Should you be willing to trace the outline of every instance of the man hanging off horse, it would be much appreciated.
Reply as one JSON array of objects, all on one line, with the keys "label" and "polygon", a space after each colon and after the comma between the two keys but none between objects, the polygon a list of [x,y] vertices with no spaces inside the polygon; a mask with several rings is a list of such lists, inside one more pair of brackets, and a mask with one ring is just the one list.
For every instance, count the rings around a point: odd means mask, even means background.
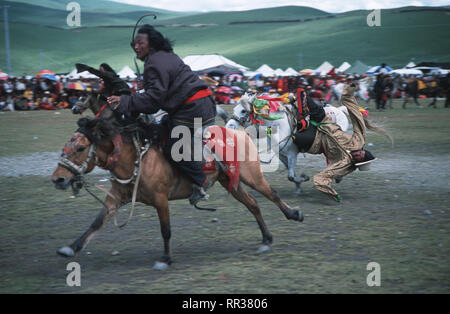
[{"label": "man hanging off horse", "polygon": [[354,98],[355,84],[345,86],[342,96],[342,103],[348,109],[349,115],[353,125],[353,134],[349,134],[341,130],[339,126],[331,122],[331,118],[325,115],[321,122],[317,123],[317,119],[310,118],[310,125],[305,132],[305,135],[310,135],[309,139],[300,137],[300,134],[296,135],[296,142],[303,146],[305,152],[312,154],[324,154],[330,162],[328,167],[318,174],[314,176],[313,181],[315,188],[333,197],[336,201],[341,202],[341,196],[330,186],[333,180],[340,179],[358,168],[354,164],[370,161],[374,159],[373,155],[368,151],[363,149],[365,143],[366,131],[366,126],[355,97]]},{"label": "man hanging off horse", "polygon": [[[152,114],[161,109],[168,112],[169,135],[176,126],[184,126],[189,128],[191,132],[191,145],[194,145],[194,132],[199,131],[194,129],[194,118],[202,118],[202,129],[215,124],[216,106],[206,82],[202,80],[173,52],[172,43],[159,32],[146,23],[139,29],[132,45],[138,59],[144,61],[144,92],[130,95],[112,96],[108,98],[108,102],[113,105],[116,112],[126,115],[141,113]],[[191,204],[196,204],[199,200],[207,198],[206,190],[210,187],[210,183],[202,169],[202,161],[194,160],[194,150],[191,146],[191,160],[182,160],[175,163],[178,168],[193,181],[193,193],[189,199]],[[170,136],[165,146],[164,152],[167,159],[173,161],[171,154],[172,147],[180,138]]]}]

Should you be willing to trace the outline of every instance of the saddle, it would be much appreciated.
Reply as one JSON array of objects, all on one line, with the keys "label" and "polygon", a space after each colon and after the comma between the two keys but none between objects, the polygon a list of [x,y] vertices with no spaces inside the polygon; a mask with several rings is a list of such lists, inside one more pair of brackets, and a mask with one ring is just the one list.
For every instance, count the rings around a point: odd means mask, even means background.
[{"label": "saddle", "polygon": [[202,169],[206,174],[217,170],[218,165],[229,179],[229,183],[227,189],[229,193],[232,189],[236,189],[239,183],[239,174],[240,164],[238,156],[238,146],[236,134],[224,127],[214,125],[209,127],[205,133],[203,142],[207,152],[209,153],[203,166]]},{"label": "saddle", "polygon": [[309,124],[309,126],[301,131],[297,132],[294,136],[293,140],[297,147],[299,151],[300,152],[304,153],[308,151],[312,145],[315,139],[316,135],[317,128],[314,124]]},{"label": "saddle", "polygon": [[[236,189],[239,183],[239,167],[240,165],[238,157],[237,142],[236,134],[225,128],[215,125],[209,127],[205,133],[202,144],[206,152],[206,160],[203,162],[202,169],[205,174],[211,173],[217,171],[220,167],[229,179],[228,191],[231,191],[232,188]],[[142,131],[138,133],[141,141],[149,142],[153,145],[159,145],[164,147],[169,135],[169,129],[167,125],[167,119],[162,118],[161,123],[146,124]]]}]

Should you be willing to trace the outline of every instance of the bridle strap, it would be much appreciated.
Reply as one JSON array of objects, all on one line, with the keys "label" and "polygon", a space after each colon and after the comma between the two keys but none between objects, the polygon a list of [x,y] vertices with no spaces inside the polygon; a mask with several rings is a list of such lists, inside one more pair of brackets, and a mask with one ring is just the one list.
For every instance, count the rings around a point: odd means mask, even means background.
[{"label": "bridle strap", "polygon": [[95,156],[96,159],[96,154],[95,145],[91,144],[89,150],[88,155],[86,159],[82,164],[83,165],[77,165],[68,159],[63,155],[60,159],[58,163],[58,164],[71,172],[75,175],[80,176],[84,175],[85,171],[86,171],[92,157]]}]

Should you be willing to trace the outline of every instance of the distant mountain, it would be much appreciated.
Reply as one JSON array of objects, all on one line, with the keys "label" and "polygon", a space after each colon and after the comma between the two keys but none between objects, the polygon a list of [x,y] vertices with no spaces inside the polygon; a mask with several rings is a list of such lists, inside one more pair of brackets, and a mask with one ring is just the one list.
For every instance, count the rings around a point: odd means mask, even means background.
[{"label": "distant mountain", "polygon": [[[407,7],[381,11],[381,27],[368,27],[367,16],[371,11],[362,10],[333,14],[307,7],[286,6],[282,7],[234,12],[183,13],[160,10],[156,21],[149,19],[142,21],[154,25],[166,36],[175,41],[175,52],[182,57],[191,54],[202,54],[219,53],[254,70],[265,62],[274,68],[315,68],[325,60],[337,66],[346,61],[352,64],[358,59],[371,66],[386,62],[392,67],[400,67],[412,60],[416,63],[423,61],[449,62],[450,43],[449,39],[450,21],[449,8]],[[132,64],[133,52],[129,46],[132,28],[140,16],[154,10],[108,1],[98,1],[78,0],[82,7],[81,28],[70,28],[66,23],[67,14],[63,1],[47,0],[36,0],[31,4],[18,1],[0,1],[0,5],[10,5],[9,12],[12,68],[15,75],[35,73],[42,67],[58,72],[70,72],[77,61],[97,66],[103,62],[108,62],[117,70]],[[5,69],[4,33],[0,30],[0,68]]]},{"label": "distant mountain", "polygon": [[[82,11],[86,12],[109,13],[120,13],[132,11],[150,11],[162,13],[167,14],[179,15],[183,13],[159,9],[143,6],[134,5],[106,0],[73,0],[80,4]],[[66,10],[67,4],[72,0],[35,0],[31,1],[27,0],[8,0],[11,2],[29,4],[46,8],[60,10]]]},{"label": "distant mountain", "polygon": [[[123,5],[110,1],[98,1],[82,0],[76,2],[80,3],[81,11],[81,27],[104,25],[134,25],[139,17],[147,13],[156,13],[158,17],[158,21],[176,17],[183,16],[185,13],[174,12],[144,7]],[[33,1],[33,5],[22,1],[0,0],[0,5],[8,5],[9,21],[16,22],[49,26],[60,28],[69,28],[66,22],[67,16],[72,11],[67,11],[65,6],[68,1],[45,0]],[[3,15],[1,15],[0,19],[3,19]],[[54,2],[55,6],[51,6]],[[42,3],[42,5],[37,4]]]}]

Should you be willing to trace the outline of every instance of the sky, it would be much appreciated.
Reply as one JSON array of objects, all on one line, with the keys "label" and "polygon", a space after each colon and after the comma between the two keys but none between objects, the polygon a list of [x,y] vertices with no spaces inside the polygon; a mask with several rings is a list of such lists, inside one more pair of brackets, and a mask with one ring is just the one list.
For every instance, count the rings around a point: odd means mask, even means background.
[{"label": "sky", "polygon": [[202,12],[215,11],[236,11],[292,5],[301,6],[307,6],[333,13],[339,13],[348,11],[361,9],[368,10],[393,8],[407,6],[441,6],[450,5],[450,0],[343,0],[339,1],[335,0],[318,0],[302,1],[288,0],[284,1],[268,0],[113,0],[113,1],[157,8],[175,11],[198,11]]}]

